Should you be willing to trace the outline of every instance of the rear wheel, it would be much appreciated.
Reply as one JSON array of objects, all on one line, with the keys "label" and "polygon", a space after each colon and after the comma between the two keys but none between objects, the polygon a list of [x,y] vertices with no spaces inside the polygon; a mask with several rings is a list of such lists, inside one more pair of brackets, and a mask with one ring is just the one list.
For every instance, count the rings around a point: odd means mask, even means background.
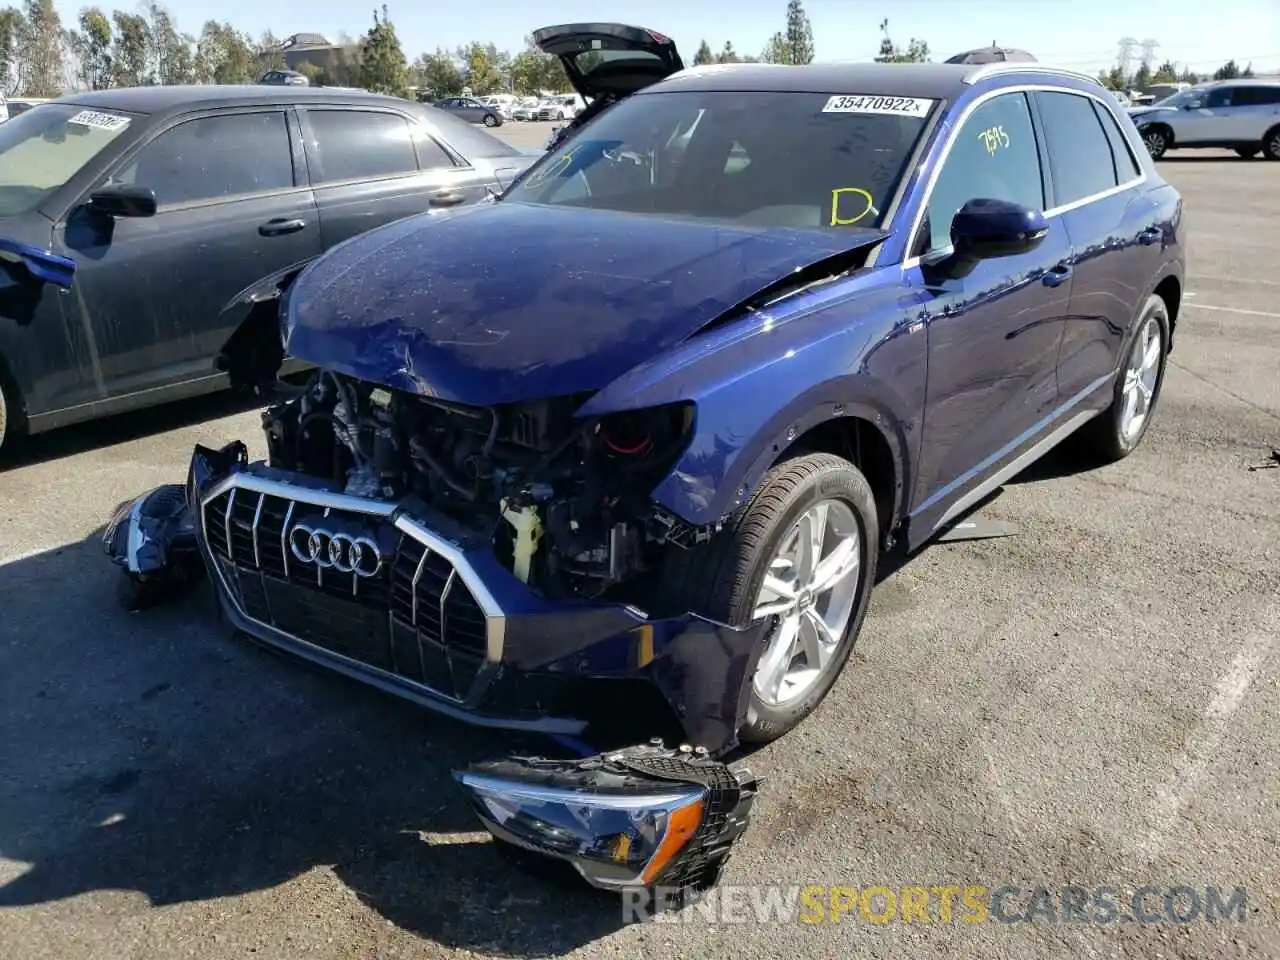
[{"label": "rear wheel", "polygon": [[1244,159],[1250,159],[1256,156],[1260,151],[1260,147],[1254,146],[1250,147],[1240,147],[1234,148],[1234,152],[1240,157]]},{"label": "rear wheel", "polygon": [[1150,156],[1154,159],[1160,159],[1167,152],[1172,142],[1171,132],[1163,126],[1153,126],[1145,129],[1142,133],[1143,142]]},{"label": "rear wheel", "polygon": [[1269,160],[1280,161],[1280,124],[1269,131],[1265,135],[1262,146],[1262,151],[1265,157]]},{"label": "rear wheel", "polygon": [[1115,462],[1127,456],[1139,445],[1149,426],[1160,396],[1170,341],[1170,326],[1167,307],[1162,297],[1152,294],[1144,304],[1125,354],[1126,360],[1114,389],[1113,402],[1107,410],[1091,421],[1081,430],[1080,437],[1091,459],[1104,463]]},{"label": "rear wheel", "polygon": [[678,606],[733,625],[764,624],[757,669],[750,681],[749,708],[740,739],[757,743],[775,740],[798,725],[826,696],[847,661],[865,616],[879,551],[879,525],[874,497],[866,478],[849,462],[829,454],[808,454],[777,465],[767,474],[755,495],[710,542],[689,551],[673,548],[665,579],[671,598]]}]

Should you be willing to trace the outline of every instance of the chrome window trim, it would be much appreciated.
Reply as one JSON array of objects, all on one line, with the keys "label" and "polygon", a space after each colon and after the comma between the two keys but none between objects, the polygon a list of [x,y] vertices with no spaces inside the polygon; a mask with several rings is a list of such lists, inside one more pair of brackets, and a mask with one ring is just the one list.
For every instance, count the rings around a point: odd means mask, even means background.
[{"label": "chrome window trim", "polygon": [[[979,95],[963,109],[953,128],[938,160],[930,174],[923,198],[913,219],[904,250],[908,252],[914,248],[936,184],[954,146],[973,112],[980,106],[1002,95],[1042,92],[1063,93],[1091,99],[1109,109],[1104,98],[1095,93],[1046,84],[1025,84],[998,88]],[[1149,178],[1145,166],[1140,163],[1141,173],[1122,184],[1056,207],[1043,211],[1045,218],[1052,218],[1090,203],[1110,197],[1140,185]],[[920,265],[921,256],[908,256],[902,262],[901,267],[904,272]],[[1128,143],[1129,135],[1121,123],[1120,130]]]},{"label": "chrome window trim", "polygon": [[[234,502],[237,491],[269,495],[295,503],[332,510],[357,513],[376,518],[390,519],[396,529],[422,545],[429,551],[445,558],[475,598],[486,618],[486,664],[495,665],[501,661],[504,649],[506,613],[457,545],[431,530],[399,503],[358,497],[257,475],[250,470],[239,470],[218,481],[200,499],[200,523],[202,537],[206,507],[219,496],[229,493],[229,501]],[[215,563],[215,570],[228,597],[242,616],[256,624],[274,630],[278,629],[248,616]],[[448,699],[454,699],[432,689],[433,694]],[[306,643],[305,638],[291,637],[295,641]]]}]

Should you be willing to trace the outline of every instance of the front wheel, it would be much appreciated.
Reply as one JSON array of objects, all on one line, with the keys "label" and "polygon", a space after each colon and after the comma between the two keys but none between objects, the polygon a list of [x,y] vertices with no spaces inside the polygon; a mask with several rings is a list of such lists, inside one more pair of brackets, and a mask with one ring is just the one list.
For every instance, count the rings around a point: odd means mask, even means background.
[{"label": "front wheel", "polygon": [[487,127],[495,127],[498,125],[497,118],[492,114],[486,114],[483,119],[483,124]]},{"label": "front wheel", "polygon": [[1170,342],[1170,323],[1166,304],[1160,296],[1153,294],[1146,301],[1139,315],[1125,354],[1126,358],[1115,385],[1112,403],[1107,410],[1089,422],[1081,431],[1081,437],[1091,458],[1103,463],[1115,462],[1128,456],[1140,443],[1148,429],[1160,396]]},{"label": "front wheel", "polygon": [[1280,126],[1278,126],[1267,132],[1263,141],[1262,147],[1262,151],[1267,160],[1280,161]]},{"label": "front wheel", "polygon": [[678,599],[678,606],[736,626],[763,623],[762,647],[750,689],[747,716],[739,735],[745,742],[768,743],[793,729],[825,698],[848,659],[865,617],[879,550],[879,523],[875,500],[867,480],[852,463],[830,454],[814,453],[780,463],[767,474],[755,495],[710,542],[689,551],[674,549],[664,579]]},{"label": "front wheel", "polygon": [[558,121],[562,121],[565,119],[565,115],[563,111],[557,111],[555,119]]},{"label": "front wheel", "polygon": [[1152,159],[1160,159],[1168,150],[1170,143],[1170,139],[1166,131],[1160,127],[1152,127],[1142,131],[1142,138],[1145,146]]}]

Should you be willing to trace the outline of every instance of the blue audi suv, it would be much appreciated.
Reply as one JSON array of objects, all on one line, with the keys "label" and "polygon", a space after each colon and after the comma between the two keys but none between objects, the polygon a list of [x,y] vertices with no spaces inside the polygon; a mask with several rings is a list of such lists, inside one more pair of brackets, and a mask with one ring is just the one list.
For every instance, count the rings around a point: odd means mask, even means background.
[{"label": "blue audi suv", "polygon": [[108,532],[109,547],[141,588],[181,556],[199,558],[234,626],[257,639],[469,722],[601,740],[626,724],[723,753],[741,741],[768,742],[796,726],[829,692],[858,641],[882,556],[919,550],[1002,484],[1072,433],[1074,454],[1100,464],[1130,455],[1150,427],[1179,318],[1185,272],[1181,197],[1155,170],[1131,120],[1093,79],[1035,63],[680,66],[665,36],[595,23],[562,29],[555,45],[580,93],[607,102],[506,191],[483,204],[411,217],[350,240],[325,253],[262,310],[228,363],[244,383],[269,390],[282,357],[314,364],[312,378],[278,393],[263,415],[269,457],[251,462],[243,444],[195,449],[186,486],[127,506]]}]

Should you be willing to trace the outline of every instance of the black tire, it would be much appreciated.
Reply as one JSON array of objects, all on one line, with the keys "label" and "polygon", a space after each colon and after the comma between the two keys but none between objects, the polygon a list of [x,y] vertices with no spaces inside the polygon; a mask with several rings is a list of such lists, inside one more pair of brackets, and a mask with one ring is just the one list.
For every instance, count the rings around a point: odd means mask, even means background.
[{"label": "black tire", "polygon": [[483,119],[483,123],[485,126],[490,128],[498,126],[498,122],[496,116],[493,114],[489,113],[484,115]]},{"label": "black tire", "polygon": [[0,464],[11,458],[20,445],[26,434],[27,424],[24,405],[16,385],[9,375],[2,358],[0,358]]},{"label": "black tire", "polygon": [[565,118],[564,111],[557,111],[555,119],[558,121],[563,121]]},{"label": "black tire", "polygon": [[1141,135],[1145,146],[1153,161],[1162,158],[1173,143],[1172,131],[1167,127],[1161,124],[1155,124],[1142,130]]},{"label": "black tire", "polygon": [[784,539],[805,511],[820,500],[838,500],[850,508],[859,528],[861,552],[857,588],[847,626],[823,671],[794,701],[775,706],[763,702],[752,685],[748,715],[739,735],[744,742],[765,743],[776,739],[797,726],[825,698],[849,657],[865,617],[880,547],[880,530],[875,499],[868,481],[852,463],[831,454],[815,453],[796,457],[775,466],[766,474],[754,496],[734,513],[719,534],[703,545],[687,550],[671,547],[663,578],[664,599],[680,611],[691,610],[719,621],[739,626],[749,624],[765,575]]},{"label": "black tire", "polygon": [[1280,161],[1280,124],[1267,132],[1264,137],[1261,145],[1261,149],[1264,157],[1269,160],[1276,161]]},{"label": "black tire", "polygon": [[[1132,453],[1142,441],[1157,410],[1167,364],[1171,330],[1167,305],[1159,295],[1152,294],[1148,297],[1139,313],[1132,332],[1126,340],[1110,406],[1081,429],[1077,436],[1083,452],[1090,462],[1100,464],[1117,462]],[[1145,417],[1136,433],[1131,434],[1125,431],[1125,390],[1126,376],[1135,345],[1145,330],[1150,319],[1156,321],[1160,335],[1160,350],[1155,380]]]},{"label": "black tire", "polygon": [[1261,148],[1257,146],[1251,147],[1241,147],[1233,148],[1236,154],[1243,159],[1251,159],[1259,154]]}]

